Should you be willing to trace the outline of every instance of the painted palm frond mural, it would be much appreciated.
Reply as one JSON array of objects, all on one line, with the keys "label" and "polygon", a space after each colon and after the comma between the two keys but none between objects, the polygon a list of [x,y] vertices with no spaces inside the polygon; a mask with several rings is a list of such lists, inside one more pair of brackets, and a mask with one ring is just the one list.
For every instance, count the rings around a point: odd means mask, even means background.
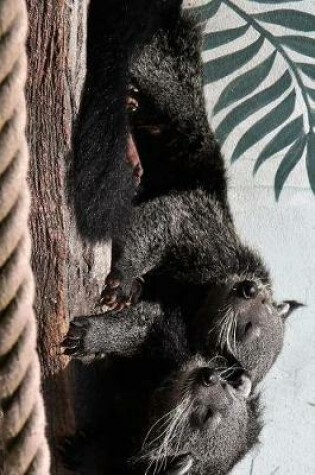
[{"label": "painted palm frond mural", "polygon": [[222,82],[220,93],[212,108],[214,129],[219,140],[223,145],[231,136],[236,137],[226,154],[232,163],[251,153],[251,148],[255,146],[253,171],[255,175],[267,161],[281,157],[274,179],[275,197],[278,199],[287,179],[299,162],[305,166],[310,186],[315,194],[315,15],[301,8],[306,4],[301,0],[210,0],[206,3],[193,9],[200,19],[205,22],[204,45],[204,71],[206,87],[211,88],[213,83]]}]

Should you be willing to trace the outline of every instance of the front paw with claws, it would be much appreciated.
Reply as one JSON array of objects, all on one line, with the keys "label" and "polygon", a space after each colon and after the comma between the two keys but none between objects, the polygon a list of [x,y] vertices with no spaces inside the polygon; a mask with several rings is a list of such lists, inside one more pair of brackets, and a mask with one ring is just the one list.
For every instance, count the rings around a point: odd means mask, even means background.
[{"label": "front paw with claws", "polygon": [[123,278],[121,274],[114,271],[112,271],[106,279],[105,283],[105,287],[101,294],[100,301],[100,305],[106,305],[112,310],[119,311],[134,304],[138,302],[142,291],[143,279],[140,278],[132,279],[129,281]]},{"label": "front paw with claws", "polygon": [[84,317],[76,317],[70,322],[70,326],[67,334],[65,338],[62,343],[63,353],[70,356],[75,357],[83,357],[91,354],[85,347],[85,338],[90,324],[88,318]]}]

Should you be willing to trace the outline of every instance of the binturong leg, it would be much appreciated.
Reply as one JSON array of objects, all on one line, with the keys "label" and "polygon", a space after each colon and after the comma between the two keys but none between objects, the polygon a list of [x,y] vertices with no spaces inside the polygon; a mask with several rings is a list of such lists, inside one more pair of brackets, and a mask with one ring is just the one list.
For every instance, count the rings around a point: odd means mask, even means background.
[{"label": "binturong leg", "polygon": [[160,316],[161,312],[159,305],[142,302],[132,307],[118,312],[107,312],[98,316],[88,317],[76,317],[70,323],[69,330],[61,346],[64,348],[64,353],[74,357],[82,357],[90,355],[100,355],[104,356],[110,354],[125,356],[130,356],[138,352],[140,347],[144,342],[153,323],[157,321]]}]

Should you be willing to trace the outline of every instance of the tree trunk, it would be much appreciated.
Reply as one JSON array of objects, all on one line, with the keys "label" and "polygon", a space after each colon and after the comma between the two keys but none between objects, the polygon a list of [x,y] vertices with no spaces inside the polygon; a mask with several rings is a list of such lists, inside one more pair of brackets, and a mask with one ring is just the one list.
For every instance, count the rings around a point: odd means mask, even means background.
[{"label": "tree trunk", "polygon": [[82,241],[78,235],[71,208],[70,166],[72,158],[72,141],[74,126],[78,112],[85,74],[86,31],[88,0],[75,1],[67,0],[27,0],[29,16],[29,38],[28,42],[29,70],[27,93],[29,115],[28,132],[31,159],[29,177],[32,193],[31,228],[33,240],[33,265],[37,286],[37,294],[35,306],[38,320],[38,346],[42,367],[43,387],[47,416],[47,428],[52,454],[52,475],[67,474],[55,451],[64,436],[71,435],[81,423],[79,416],[83,390],[78,382],[76,367],[67,357],[60,355],[60,344],[68,328],[69,316],[93,313],[93,306],[103,284],[109,261],[109,246],[92,246]]}]

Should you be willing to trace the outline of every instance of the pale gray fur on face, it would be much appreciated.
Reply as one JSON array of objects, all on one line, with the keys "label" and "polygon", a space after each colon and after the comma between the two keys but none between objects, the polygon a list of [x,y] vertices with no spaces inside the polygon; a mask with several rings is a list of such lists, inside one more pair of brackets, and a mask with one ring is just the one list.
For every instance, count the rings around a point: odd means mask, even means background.
[{"label": "pale gray fur on face", "polygon": [[[290,304],[278,305],[273,301],[270,285],[262,282],[247,274],[246,276],[240,275],[233,275],[221,282],[210,288],[206,300],[197,314],[194,323],[191,327],[196,348],[203,352],[210,348],[215,348],[218,354],[231,354],[250,374],[253,382],[260,381],[266,374],[280,352],[283,345],[285,324],[285,319],[290,310]],[[244,282],[251,282],[258,294],[254,297],[246,299],[240,293]]]},{"label": "pale gray fur on face", "polygon": [[227,473],[235,464],[252,446],[257,440],[260,429],[258,402],[251,394],[251,384],[246,376],[240,378],[238,387],[231,384],[225,380],[231,370],[224,365],[220,359],[208,361],[196,355],[188,361],[165,382],[163,387],[158,389],[153,396],[153,411],[151,415],[151,424],[145,438],[138,460],[146,462],[146,474],[173,473],[170,469],[165,470],[170,460],[174,460],[178,457],[186,457],[185,462],[179,471],[174,473],[186,473],[202,475],[222,475]]}]

